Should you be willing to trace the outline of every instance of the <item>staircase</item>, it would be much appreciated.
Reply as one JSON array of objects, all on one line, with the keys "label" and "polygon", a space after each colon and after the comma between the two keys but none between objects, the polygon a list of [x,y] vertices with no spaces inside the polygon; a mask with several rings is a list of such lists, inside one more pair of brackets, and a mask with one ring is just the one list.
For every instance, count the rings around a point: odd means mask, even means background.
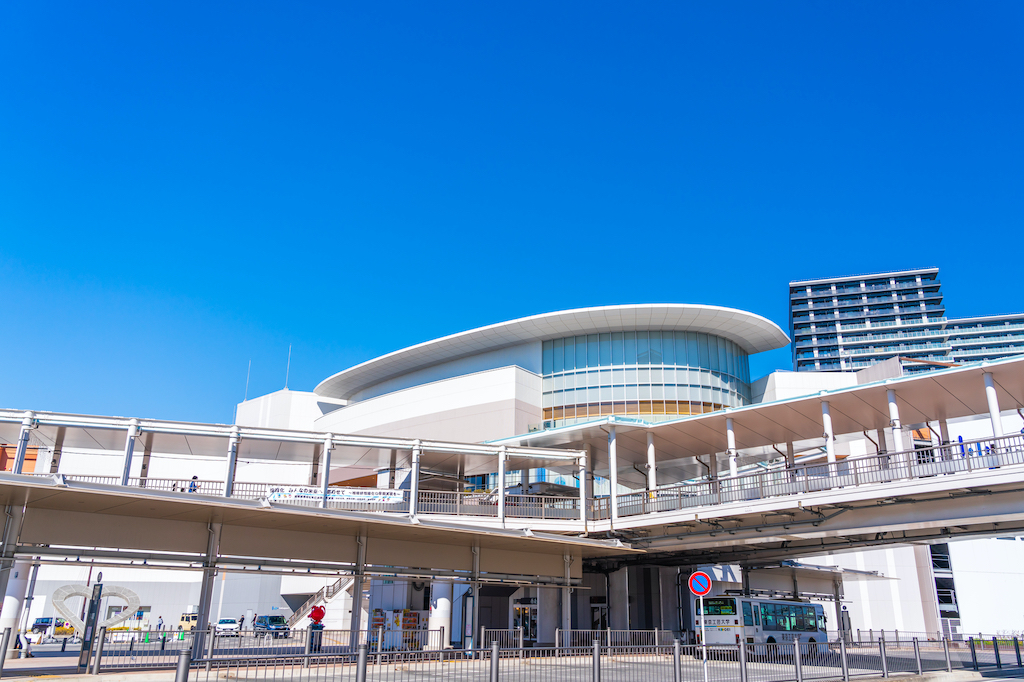
[{"label": "staircase", "polygon": [[309,614],[313,607],[319,604],[327,605],[337,594],[342,593],[351,587],[354,578],[348,577],[341,577],[333,584],[320,589],[318,592],[313,595],[289,617],[288,622],[289,627],[295,627],[296,623]]}]

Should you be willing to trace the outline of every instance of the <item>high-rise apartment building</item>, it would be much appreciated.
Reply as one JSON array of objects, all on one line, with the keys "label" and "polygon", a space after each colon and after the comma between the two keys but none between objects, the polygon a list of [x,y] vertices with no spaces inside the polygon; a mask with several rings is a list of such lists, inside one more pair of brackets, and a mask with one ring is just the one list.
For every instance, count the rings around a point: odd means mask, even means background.
[{"label": "high-rise apartment building", "polygon": [[946,330],[951,348],[952,357],[955,362],[972,362],[986,360],[996,360],[1024,353],[1024,314],[1010,314],[979,317],[951,319],[947,322]]},{"label": "high-rise apartment building", "polygon": [[[937,267],[858,276],[796,281],[790,283],[790,329],[792,341],[794,371],[827,371],[858,370],[894,356],[927,361],[950,362],[950,349],[944,328],[946,320]],[[907,370],[926,369],[933,365],[909,365]]]},{"label": "high-rise apartment building", "polygon": [[932,369],[939,363],[959,363],[1001,359],[1024,353],[1024,313],[952,319],[946,319],[937,267],[936,268],[790,282],[790,329],[794,371],[829,371],[858,370],[894,357],[904,358],[904,371],[911,372]]}]

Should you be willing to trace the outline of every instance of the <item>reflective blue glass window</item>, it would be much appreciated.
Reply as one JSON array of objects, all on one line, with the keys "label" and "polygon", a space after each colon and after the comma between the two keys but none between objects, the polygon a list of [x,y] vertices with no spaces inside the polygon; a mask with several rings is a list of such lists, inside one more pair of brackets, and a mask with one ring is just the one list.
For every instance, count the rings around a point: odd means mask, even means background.
[{"label": "reflective blue glass window", "polygon": [[673,332],[662,332],[663,346],[662,350],[663,354],[663,362],[667,365],[675,365],[675,347],[674,338],[675,336]]},{"label": "reflective blue glass window", "polygon": [[650,354],[651,364],[659,365],[663,363],[662,342],[661,332],[653,331],[650,334]]},{"label": "reflective blue glass window", "polygon": [[611,333],[600,334],[600,366],[611,366]]},{"label": "reflective blue glass window", "polygon": [[624,364],[623,332],[611,333],[612,365],[620,365]]},{"label": "reflective blue glass window", "polygon": [[587,354],[587,367],[597,367],[600,363],[599,340],[599,335],[595,334],[587,335],[587,345],[588,349]]},{"label": "reflective blue glass window", "polygon": [[650,356],[649,337],[648,332],[644,331],[636,331],[637,341],[637,364],[643,365],[650,364],[651,360]]},{"label": "reflective blue glass window", "polygon": [[542,370],[543,374],[548,375],[552,373],[553,369],[553,341],[544,341],[542,345]]},{"label": "reflective blue glass window", "polygon": [[637,364],[637,352],[635,334],[634,332],[624,332],[624,343],[625,359],[624,364],[628,366]]},{"label": "reflective blue glass window", "polygon": [[587,368],[587,345],[585,336],[577,336],[575,339],[575,367],[578,369]]},{"label": "reflective blue glass window", "polygon": [[553,372],[563,372],[564,364],[563,360],[564,356],[563,339],[556,339],[553,343]]}]

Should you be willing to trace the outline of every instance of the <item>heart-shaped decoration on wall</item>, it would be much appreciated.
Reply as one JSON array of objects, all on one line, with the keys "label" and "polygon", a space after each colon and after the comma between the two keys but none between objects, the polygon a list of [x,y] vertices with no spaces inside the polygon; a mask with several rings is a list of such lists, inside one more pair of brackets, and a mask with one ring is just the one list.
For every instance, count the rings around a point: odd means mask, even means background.
[{"label": "heart-shaped decoration on wall", "polygon": [[[88,601],[92,596],[92,590],[88,585],[64,585],[55,591],[52,598],[54,607],[59,615],[70,622],[77,635],[81,636],[84,629],[84,624],[78,614],[73,612],[65,600],[74,597],[81,597]],[[127,605],[121,612],[107,619],[100,621],[96,626],[111,628],[120,624],[132,617],[138,610],[141,603],[138,595],[128,588],[114,585],[104,585],[101,596],[119,598],[125,601]]]}]

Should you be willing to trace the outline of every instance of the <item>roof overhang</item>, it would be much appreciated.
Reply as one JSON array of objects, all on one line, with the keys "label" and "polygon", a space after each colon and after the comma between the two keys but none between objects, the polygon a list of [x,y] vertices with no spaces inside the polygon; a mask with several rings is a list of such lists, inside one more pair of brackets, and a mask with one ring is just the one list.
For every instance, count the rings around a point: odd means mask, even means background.
[{"label": "roof overhang", "polygon": [[780,348],[789,343],[789,338],[779,326],[764,317],[740,310],[716,306],[681,304],[644,304],[594,307],[546,313],[478,328],[408,347],[362,363],[325,379],[314,389],[317,395],[347,400],[363,389],[402,374],[468,356],[521,344],[577,335],[634,330],[670,330],[709,333],[732,341],[749,354]]},{"label": "roof overhang", "polygon": [[902,423],[908,425],[988,414],[983,374],[992,373],[1001,410],[1024,409],[1024,356],[996,361],[979,363],[777,401],[734,408],[652,424],[634,418],[608,417],[582,424],[525,434],[491,443],[580,449],[589,448],[595,458],[595,474],[608,476],[608,432],[615,427],[619,480],[622,485],[641,488],[646,484],[647,433],[653,433],[658,463],[659,485],[700,478],[708,469],[693,458],[727,451],[726,420],[732,418],[741,467],[783,455],[786,450],[774,451],[773,446],[788,443],[823,443],[822,402],[828,401],[835,434],[860,434],[890,427],[886,391],[895,390]]}]

